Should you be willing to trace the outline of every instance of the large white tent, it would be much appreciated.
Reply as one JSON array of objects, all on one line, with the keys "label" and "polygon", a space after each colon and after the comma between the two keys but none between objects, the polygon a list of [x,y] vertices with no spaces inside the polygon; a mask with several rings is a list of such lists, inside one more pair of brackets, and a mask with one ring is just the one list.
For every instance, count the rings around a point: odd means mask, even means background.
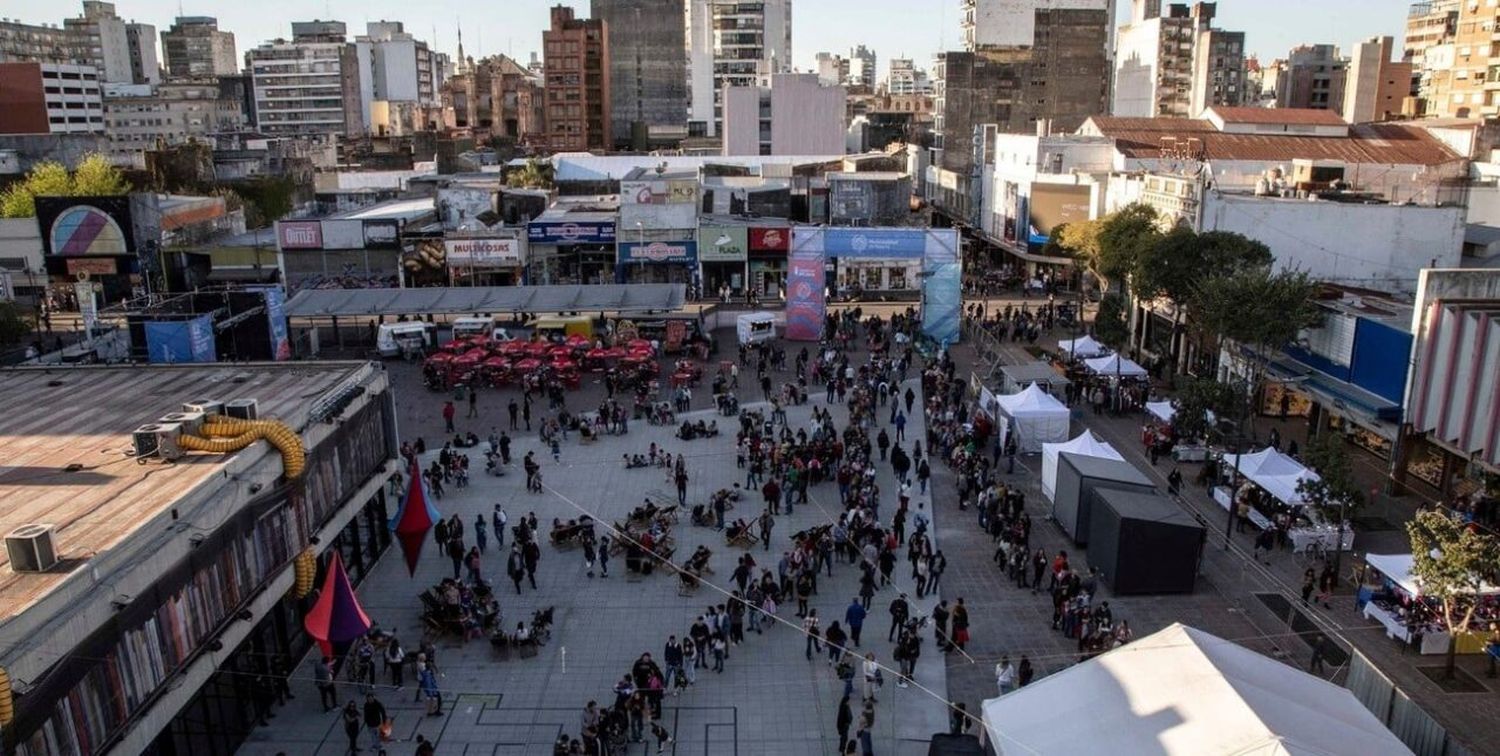
[{"label": "large white tent", "polygon": [[[1176,406],[1170,401],[1159,401],[1155,402],[1148,402],[1144,405],[1148,413],[1165,423],[1171,423],[1175,417],[1177,410]],[[1209,423],[1213,423],[1217,421],[1215,413],[1211,411],[1205,411],[1206,417]]]},{"label": "large white tent", "polygon": [[1042,679],[1026,687],[983,703],[984,735],[1000,755],[1107,754],[1114,756],[1323,756],[1330,754],[1393,756],[1413,753],[1346,689],[1228,641],[1180,623]]},{"label": "large white tent", "polygon": [[1108,347],[1088,335],[1085,335],[1076,339],[1064,339],[1057,342],[1058,348],[1062,354],[1079,358],[1090,358],[1102,355],[1109,351]]},{"label": "large white tent", "polygon": [[1038,384],[1033,383],[1026,389],[1016,394],[996,396],[996,400],[1002,413],[1010,420],[1018,437],[1018,448],[1025,452],[1039,451],[1044,443],[1060,442],[1067,439],[1070,428],[1070,410],[1063,403],[1040,388]]},{"label": "large white tent", "polygon": [[1054,498],[1058,462],[1060,453],[1066,452],[1088,456],[1124,461],[1122,456],[1109,444],[1099,439],[1090,430],[1086,430],[1077,437],[1064,443],[1047,443],[1042,445],[1042,492],[1049,502]]},{"label": "large white tent", "polygon": [[[1409,553],[1387,555],[1368,553],[1365,559],[1367,565],[1377,570],[1411,596],[1423,595],[1418,578],[1412,572],[1414,561],[1413,555]],[[1500,593],[1500,586],[1485,584],[1480,587],[1479,592],[1486,595]]]},{"label": "large white tent", "polygon": [[1106,376],[1133,377],[1143,377],[1147,375],[1146,369],[1132,361],[1117,354],[1085,360],[1084,363],[1090,371],[1096,374]]},{"label": "large white tent", "polygon": [[1273,448],[1268,447],[1258,453],[1239,455],[1225,455],[1222,462],[1223,469],[1230,470],[1237,468],[1239,473],[1281,501],[1289,505],[1299,504],[1303,501],[1297,487],[1302,480],[1318,480],[1319,476],[1296,461]]}]

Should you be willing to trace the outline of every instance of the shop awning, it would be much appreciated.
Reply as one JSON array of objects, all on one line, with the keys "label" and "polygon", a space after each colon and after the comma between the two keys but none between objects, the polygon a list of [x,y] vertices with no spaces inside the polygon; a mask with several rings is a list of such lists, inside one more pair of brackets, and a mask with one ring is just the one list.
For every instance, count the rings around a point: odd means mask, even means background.
[{"label": "shop awning", "polygon": [[608,284],[508,287],[445,287],[398,289],[336,289],[299,291],[287,301],[286,310],[288,317],[321,317],[418,314],[517,313],[544,313],[600,311],[633,312],[679,310],[686,301],[686,287],[682,284]]}]

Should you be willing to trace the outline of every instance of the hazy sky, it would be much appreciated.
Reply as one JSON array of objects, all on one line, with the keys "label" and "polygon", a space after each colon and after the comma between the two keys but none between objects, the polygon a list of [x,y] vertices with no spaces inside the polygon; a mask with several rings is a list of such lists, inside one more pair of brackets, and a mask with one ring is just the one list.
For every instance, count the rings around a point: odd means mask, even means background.
[{"label": "hazy sky", "polygon": [[[289,36],[290,21],[334,18],[349,23],[351,33],[362,33],[364,22],[383,19],[404,21],[409,31],[452,54],[456,40],[455,29],[461,19],[467,55],[506,53],[524,60],[540,47],[541,30],[547,26],[547,10],[556,0],[425,0],[419,3],[385,0],[116,0],[118,14],[165,29],[177,14],[218,16],[220,28],[235,32],[239,52],[275,36]],[[926,68],[936,52],[959,46],[959,0],[793,0],[794,57],[796,66],[809,70],[817,51],[846,53],[854,44],[866,44],[876,50],[882,77],[890,57],[910,57]],[[1298,43],[1332,42],[1347,50],[1354,42],[1378,34],[1395,36],[1398,48],[1409,0],[1218,0],[1220,27],[1247,32],[1247,48],[1264,59],[1284,56],[1287,50]],[[59,23],[64,16],[78,15],[82,5],[71,1],[0,0],[0,15],[29,21]],[[588,0],[563,0],[584,15],[588,10]],[[1129,0],[1117,0],[1122,18],[1128,15]]]}]

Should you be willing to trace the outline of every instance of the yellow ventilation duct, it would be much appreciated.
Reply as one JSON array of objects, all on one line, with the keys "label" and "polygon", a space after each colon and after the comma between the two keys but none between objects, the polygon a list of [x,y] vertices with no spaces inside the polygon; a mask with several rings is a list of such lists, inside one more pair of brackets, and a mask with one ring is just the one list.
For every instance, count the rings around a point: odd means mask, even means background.
[{"label": "yellow ventilation duct", "polygon": [[212,414],[205,419],[203,431],[207,438],[183,434],[177,441],[182,449],[222,454],[240,450],[259,440],[263,439],[276,447],[283,457],[285,476],[290,480],[299,479],[305,468],[305,451],[300,438],[293,430],[279,421],[257,420],[239,420]]},{"label": "yellow ventilation duct", "polygon": [[294,570],[295,580],[293,590],[293,597],[297,599],[303,598],[310,594],[313,588],[317,570],[317,560],[315,552],[311,547],[298,554],[294,561]]},{"label": "yellow ventilation duct", "polygon": [[12,687],[8,672],[0,667],[0,728],[9,728],[14,720],[14,703]]}]

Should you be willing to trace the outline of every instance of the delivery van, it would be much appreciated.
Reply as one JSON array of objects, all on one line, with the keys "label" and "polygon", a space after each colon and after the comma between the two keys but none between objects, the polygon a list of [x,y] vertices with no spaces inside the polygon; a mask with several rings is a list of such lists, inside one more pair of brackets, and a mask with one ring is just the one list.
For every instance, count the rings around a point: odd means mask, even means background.
[{"label": "delivery van", "polygon": [[451,339],[457,340],[479,335],[484,335],[495,341],[508,341],[513,339],[508,330],[497,325],[496,321],[492,318],[474,317],[461,317],[454,320],[451,325],[452,334]]},{"label": "delivery van", "polygon": [[393,357],[411,354],[421,354],[432,349],[435,343],[436,327],[432,324],[420,321],[389,323],[379,325],[377,333],[377,350],[382,357]]},{"label": "delivery van", "polygon": [[533,322],[532,327],[535,333],[543,339],[554,341],[564,340],[569,336],[578,335],[592,340],[594,335],[593,319],[588,316],[559,316],[555,317],[541,317]]}]

